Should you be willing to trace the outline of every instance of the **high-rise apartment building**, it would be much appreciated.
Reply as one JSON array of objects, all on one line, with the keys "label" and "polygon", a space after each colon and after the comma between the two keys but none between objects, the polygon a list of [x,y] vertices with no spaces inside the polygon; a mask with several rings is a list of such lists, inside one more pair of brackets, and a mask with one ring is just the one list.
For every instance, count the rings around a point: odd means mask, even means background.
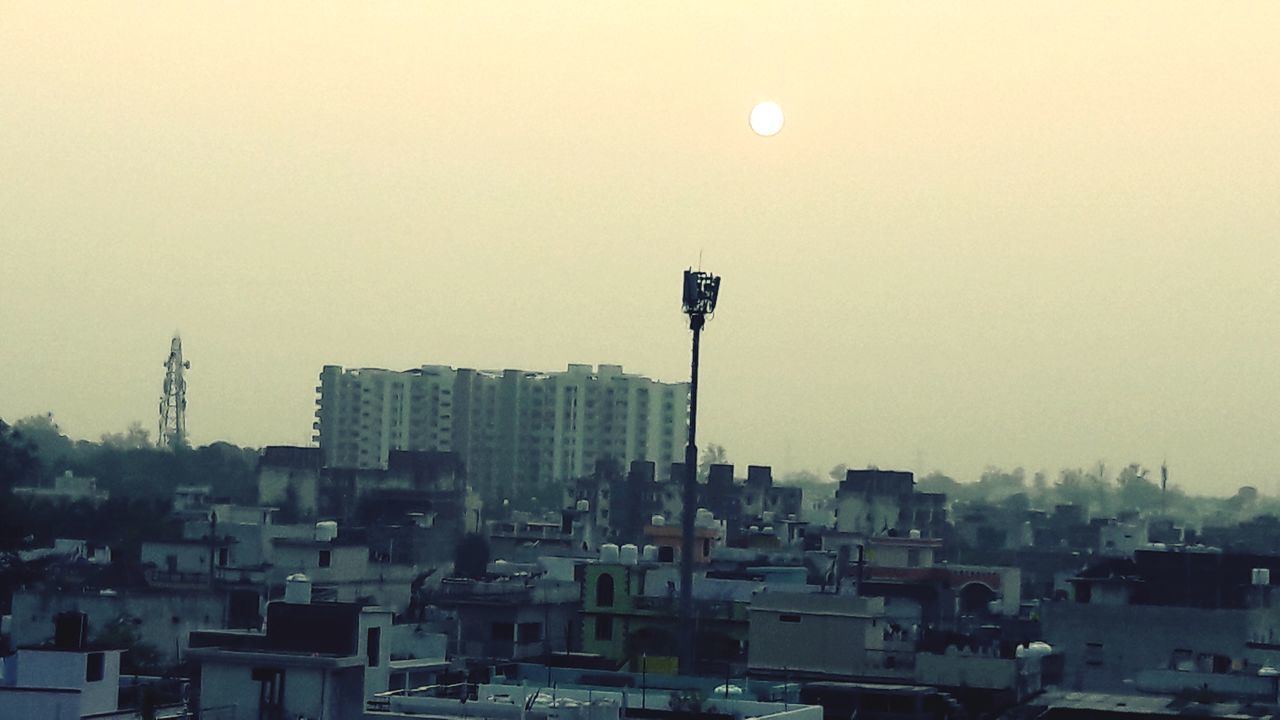
[{"label": "high-rise apartment building", "polygon": [[452,368],[432,366],[401,372],[370,368],[345,370],[341,367],[329,365],[323,368],[317,388],[317,405],[314,440],[321,446],[324,466],[365,469],[386,469],[390,450],[449,451],[451,447],[454,372]]},{"label": "high-rise apartment building", "polygon": [[403,372],[325,366],[318,389],[316,439],[329,466],[384,467],[390,449],[452,450],[462,457],[470,485],[493,501],[590,474],[598,458],[612,457],[625,467],[633,460],[650,460],[665,468],[681,457],[688,418],[688,383],[662,383],[639,375],[624,373],[619,365],[570,365],[565,372],[487,371],[430,366]]}]

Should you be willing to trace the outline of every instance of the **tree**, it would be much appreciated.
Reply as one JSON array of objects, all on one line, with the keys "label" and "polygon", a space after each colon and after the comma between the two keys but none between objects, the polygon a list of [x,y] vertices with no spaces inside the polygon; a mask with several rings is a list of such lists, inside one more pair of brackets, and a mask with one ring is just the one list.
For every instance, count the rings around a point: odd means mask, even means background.
[{"label": "tree", "polygon": [[723,446],[715,443],[710,443],[704,447],[701,456],[698,471],[699,478],[705,481],[709,474],[709,469],[712,464],[724,464],[729,462],[726,450]]},{"label": "tree", "polygon": [[149,449],[153,447],[149,435],[149,431],[144,428],[140,422],[134,420],[124,433],[108,433],[101,436],[102,445],[124,450],[133,449]]},{"label": "tree", "polygon": [[1155,508],[1159,506],[1161,502],[1162,491],[1157,484],[1148,479],[1149,471],[1137,463],[1131,463],[1120,471],[1116,478],[1116,483],[1118,487],[1118,495],[1117,500],[1121,509],[1135,509],[1142,510]]},{"label": "tree", "polygon": [[22,432],[10,426],[0,418],[0,494],[8,494],[13,486],[34,480],[39,474],[39,463],[33,447]]},{"label": "tree", "polygon": [[956,499],[961,486],[955,479],[935,470],[917,481],[916,490],[920,492],[946,494],[949,499]]},{"label": "tree", "polygon": [[1025,471],[1020,467],[1008,472],[996,467],[988,467],[982,474],[978,482],[980,492],[988,501],[995,502],[1014,494],[1025,492]]},{"label": "tree", "polygon": [[71,456],[74,449],[74,443],[62,430],[55,420],[52,413],[23,417],[14,423],[14,427],[32,446],[41,463],[43,471],[49,475],[60,471]]},{"label": "tree", "polygon": [[21,433],[0,419],[0,550],[10,549],[18,546],[26,534],[29,518],[12,492],[14,485],[32,482],[40,476],[40,465],[34,450]]},{"label": "tree", "polygon": [[161,653],[155,646],[142,641],[136,627],[141,621],[127,616],[122,616],[114,623],[102,628],[95,638],[95,642],[106,646],[126,649],[121,659],[121,670],[126,673],[149,675],[156,675],[164,671]]}]

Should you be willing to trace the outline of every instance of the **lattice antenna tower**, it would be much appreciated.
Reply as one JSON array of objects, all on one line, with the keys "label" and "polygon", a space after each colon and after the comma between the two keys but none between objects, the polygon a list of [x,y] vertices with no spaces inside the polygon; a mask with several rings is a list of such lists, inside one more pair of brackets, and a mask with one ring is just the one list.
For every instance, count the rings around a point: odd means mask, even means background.
[{"label": "lattice antenna tower", "polygon": [[190,368],[190,361],[184,361],[180,336],[175,334],[172,340],[169,356],[164,364],[166,369],[163,390],[159,405],[159,425],[158,446],[176,448],[187,444],[185,412],[186,408],[186,384],[184,372]]}]

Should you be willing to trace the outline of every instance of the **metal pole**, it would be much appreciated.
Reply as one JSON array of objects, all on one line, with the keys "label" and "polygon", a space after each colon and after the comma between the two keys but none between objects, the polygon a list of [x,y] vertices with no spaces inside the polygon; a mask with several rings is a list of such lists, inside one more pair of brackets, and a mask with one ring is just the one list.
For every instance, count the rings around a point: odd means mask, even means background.
[{"label": "metal pole", "polygon": [[696,437],[700,335],[705,319],[705,314],[690,314],[690,323],[693,334],[692,345],[690,399],[688,434],[685,457],[685,479],[683,497],[682,526],[680,604],[680,647],[679,670],[682,675],[691,676],[695,674],[695,633],[693,613],[693,565],[697,478],[697,456]]}]

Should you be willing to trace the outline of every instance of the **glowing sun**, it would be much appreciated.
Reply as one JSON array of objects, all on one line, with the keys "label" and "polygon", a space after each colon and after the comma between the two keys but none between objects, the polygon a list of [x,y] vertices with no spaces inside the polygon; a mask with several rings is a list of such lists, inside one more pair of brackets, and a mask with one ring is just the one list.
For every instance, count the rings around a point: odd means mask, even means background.
[{"label": "glowing sun", "polygon": [[767,137],[775,135],[782,129],[784,122],[783,111],[777,103],[772,101],[767,101],[757,104],[751,111],[749,120],[752,130],[760,136]]}]

